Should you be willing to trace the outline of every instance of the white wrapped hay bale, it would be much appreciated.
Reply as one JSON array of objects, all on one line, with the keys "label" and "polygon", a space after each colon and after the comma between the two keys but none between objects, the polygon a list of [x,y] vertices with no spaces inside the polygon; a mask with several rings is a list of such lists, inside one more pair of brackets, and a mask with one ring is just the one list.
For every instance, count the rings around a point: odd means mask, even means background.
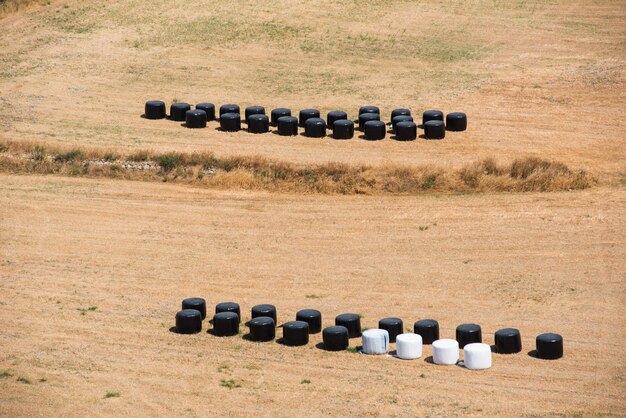
[{"label": "white wrapped hay bale", "polygon": [[389,335],[388,331],[380,329],[368,329],[362,333],[362,349],[363,353],[368,354],[378,355],[387,353],[389,348]]}]

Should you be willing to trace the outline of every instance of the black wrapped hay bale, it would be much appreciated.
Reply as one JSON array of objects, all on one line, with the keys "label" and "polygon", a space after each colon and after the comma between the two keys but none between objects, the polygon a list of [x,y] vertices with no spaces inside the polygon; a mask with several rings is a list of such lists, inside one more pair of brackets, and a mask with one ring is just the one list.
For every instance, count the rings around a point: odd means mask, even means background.
[{"label": "black wrapped hay bale", "polygon": [[371,113],[380,114],[380,110],[378,107],[374,106],[363,106],[359,108],[359,115],[367,113]]},{"label": "black wrapped hay bale", "polygon": [[445,138],[445,127],[443,122],[438,120],[430,120],[424,124],[424,134],[427,139],[441,139]]},{"label": "black wrapped hay bale", "polygon": [[273,318],[265,316],[254,317],[248,324],[249,324],[250,335],[249,336],[252,341],[263,342],[270,341],[275,338],[275,321]]},{"label": "black wrapped hay bale", "polygon": [[409,109],[403,108],[400,108],[392,110],[391,115],[391,119],[392,121],[394,117],[399,116],[411,116],[411,112]]},{"label": "black wrapped hay bale", "polygon": [[185,124],[187,128],[205,128],[207,123],[207,116],[205,111],[196,109],[194,110],[188,110],[185,115]]},{"label": "black wrapped hay bale", "polygon": [[239,113],[223,113],[220,118],[220,126],[221,130],[225,131],[229,131],[233,132],[241,130],[241,118]]},{"label": "black wrapped hay bale", "polygon": [[324,348],[329,351],[339,351],[347,349],[349,345],[349,333],[347,328],[343,326],[332,326],[323,329],[323,336]]},{"label": "black wrapped hay bale", "polygon": [[398,123],[403,122],[412,122],[414,121],[412,116],[408,115],[399,115],[392,118],[392,130],[395,132],[396,127]]},{"label": "black wrapped hay bale", "polygon": [[207,116],[207,121],[211,121],[215,120],[215,105],[212,103],[200,103],[196,105],[196,109],[200,110],[204,110]]},{"label": "black wrapped hay bale", "polygon": [[296,136],[298,133],[298,118],[291,116],[283,116],[277,119],[277,123],[278,129],[277,131],[279,135],[284,136]]},{"label": "black wrapped hay bale", "polygon": [[145,109],[144,114],[145,118],[153,120],[162,119],[166,117],[166,104],[162,101],[147,101],[145,104]]},{"label": "black wrapped hay bale", "polygon": [[185,116],[187,111],[191,109],[190,105],[186,103],[175,103],[170,105],[170,119],[174,121],[185,121]]},{"label": "black wrapped hay bale", "polygon": [[438,321],[431,319],[422,319],[424,320],[419,320],[414,323],[414,332],[422,337],[423,344],[431,344],[436,340],[440,339],[439,330],[439,326]]},{"label": "black wrapped hay bale", "polygon": [[327,126],[329,127],[333,127],[334,122],[337,120],[347,120],[348,116],[346,112],[340,111],[332,111],[327,113]]},{"label": "black wrapped hay bale", "polygon": [[456,339],[459,344],[459,348],[463,348],[465,345],[473,343],[482,343],[482,336],[481,327],[476,324],[461,324],[456,329]]},{"label": "black wrapped hay bale", "polygon": [[265,115],[265,108],[262,106],[250,106],[245,108],[245,120],[248,124],[248,120],[251,115],[255,115],[259,114],[261,115]]},{"label": "black wrapped hay bale", "polygon": [[380,114],[376,113],[362,113],[364,114],[360,114],[358,119],[359,125],[359,130],[364,131],[364,127],[366,122],[371,121],[379,121],[380,119]]},{"label": "black wrapped hay bale", "polygon": [[414,122],[408,121],[403,121],[397,123],[395,128],[396,140],[401,141],[411,141],[417,139],[417,126]]},{"label": "black wrapped hay bale", "polygon": [[234,312],[221,312],[214,315],[213,320],[213,331],[214,335],[219,336],[233,336],[239,334],[239,327],[240,319],[238,315]]},{"label": "black wrapped hay bale", "polygon": [[248,132],[257,134],[269,132],[269,119],[266,115],[262,114],[253,114],[248,117]]},{"label": "black wrapped hay bale", "polygon": [[497,352],[503,354],[511,354],[520,352],[522,349],[521,337],[520,333],[518,329],[510,328],[507,328],[496,331],[495,336],[495,344]]},{"label": "black wrapped hay bale", "polygon": [[234,104],[225,104],[221,106],[220,107],[219,113],[220,115],[220,119],[224,114],[231,113],[235,113],[240,114],[240,108],[238,105]]},{"label": "black wrapped hay bale", "polygon": [[378,328],[387,331],[389,335],[389,342],[394,343],[396,342],[396,337],[401,334],[404,333],[403,328],[403,321],[399,318],[384,318],[379,321]]},{"label": "black wrapped hay bale", "polygon": [[367,140],[381,140],[385,138],[386,134],[386,126],[384,122],[377,120],[371,120],[366,122],[365,121],[364,130],[364,135]]},{"label": "black wrapped hay bale", "polygon": [[182,310],[191,309],[198,310],[201,314],[201,318],[204,319],[206,318],[206,303],[205,299],[197,297],[187,298],[182,301]]},{"label": "black wrapped hay bale", "polygon": [[223,302],[218,304],[217,304],[215,308],[215,312],[216,314],[222,312],[232,312],[237,314],[241,322],[241,315],[240,308],[239,304],[232,302]]},{"label": "black wrapped hay bale", "polygon": [[296,321],[302,321],[308,323],[309,327],[309,333],[312,334],[318,333],[321,331],[322,323],[322,316],[320,311],[313,309],[304,309],[297,312],[296,317]]},{"label": "black wrapped hay bale", "polygon": [[280,117],[287,116],[291,116],[291,110],[287,108],[276,108],[271,111],[271,126],[277,126],[278,124],[278,120]]},{"label": "black wrapped hay bale", "polygon": [[335,326],[341,326],[345,327],[348,331],[349,338],[356,338],[361,336],[361,327],[360,316],[357,314],[351,313],[341,314],[335,317]]},{"label": "black wrapped hay bale", "polygon": [[202,328],[202,317],[200,311],[193,309],[186,309],[179,311],[176,315],[176,332],[182,334],[191,334],[200,332]]},{"label": "black wrapped hay bale", "polygon": [[288,346],[300,346],[308,344],[309,340],[309,323],[302,321],[292,321],[284,324],[282,328],[283,328],[283,343]]},{"label": "black wrapped hay bale", "polygon": [[323,138],[326,134],[326,124],[324,120],[320,118],[315,117],[313,118],[308,118],[305,122],[305,135],[309,137],[316,138]]},{"label": "black wrapped hay bale", "polygon": [[251,318],[264,317],[271,317],[276,323],[277,317],[277,311],[275,306],[270,304],[260,304],[252,307],[251,312]]},{"label": "black wrapped hay bale", "polygon": [[467,117],[465,113],[458,112],[454,112],[446,115],[446,129],[449,131],[465,131],[467,128]]},{"label": "black wrapped hay bale", "polygon": [[436,110],[428,110],[424,112],[423,111],[423,115],[422,124],[424,125],[429,121],[433,120],[442,121],[442,123],[444,119],[444,115],[442,111]]},{"label": "black wrapped hay bale", "polygon": [[354,122],[350,120],[345,120],[335,120],[332,126],[333,128],[333,135],[334,139],[349,139],[353,138],[354,134]]},{"label": "black wrapped hay bale", "polygon": [[299,111],[299,123],[300,127],[305,127],[305,123],[307,119],[314,118],[319,118],[320,116],[320,111],[316,109],[304,109]]},{"label": "black wrapped hay bale", "polygon": [[561,358],[563,355],[563,339],[561,335],[553,333],[546,333],[540,335],[536,337],[536,344],[537,356],[542,359],[547,359],[552,360]]}]

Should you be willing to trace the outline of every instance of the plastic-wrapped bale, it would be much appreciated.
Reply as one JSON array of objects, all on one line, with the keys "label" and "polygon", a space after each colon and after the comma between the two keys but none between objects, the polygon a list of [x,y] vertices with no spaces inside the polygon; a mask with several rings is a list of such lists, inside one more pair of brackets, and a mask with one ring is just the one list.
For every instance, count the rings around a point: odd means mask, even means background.
[{"label": "plastic-wrapped bale", "polygon": [[248,132],[257,134],[266,133],[269,131],[269,119],[266,115],[262,114],[253,114],[248,117]]},{"label": "plastic-wrapped bale", "polygon": [[305,135],[309,137],[316,138],[323,138],[326,134],[326,124],[324,120],[320,118],[308,118],[305,123]]},{"label": "plastic-wrapped bale", "polygon": [[241,118],[239,113],[226,113],[221,115],[220,120],[220,126],[221,130],[225,131],[229,131],[233,132],[241,130]]},{"label": "plastic-wrapped bale", "polygon": [[185,121],[186,112],[192,108],[188,103],[175,103],[170,105],[170,119],[174,121]]},{"label": "plastic-wrapped bale", "polygon": [[176,332],[180,334],[191,334],[200,332],[202,328],[202,318],[201,314],[198,310],[194,309],[185,309],[177,312],[175,319],[176,319]]},{"label": "plastic-wrapped bale", "polygon": [[299,111],[299,123],[300,127],[305,127],[305,123],[308,119],[313,118],[320,118],[320,111],[316,109],[304,109]]},{"label": "plastic-wrapped bale", "polygon": [[261,342],[272,341],[275,337],[275,322],[273,318],[265,316],[260,316],[254,318],[250,320],[248,324],[250,332],[249,338],[253,341]]},{"label": "plastic-wrapped bale", "polygon": [[422,337],[417,334],[408,333],[404,333],[396,336],[396,354],[398,358],[410,360],[419,358],[422,354]]},{"label": "plastic-wrapped bale", "polygon": [[333,139],[349,139],[353,138],[354,134],[354,122],[350,120],[335,120],[332,126],[333,128]]},{"label": "plastic-wrapped bale", "polygon": [[283,116],[277,119],[277,123],[278,129],[277,131],[280,136],[296,136],[298,133],[298,120],[296,117],[288,116]]},{"label": "plastic-wrapped bale", "polygon": [[187,128],[205,128],[207,124],[207,116],[204,110],[193,109],[195,110],[188,110],[185,115],[185,124]]},{"label": "plastic-wrapped bale", "polygon": [[381,329],[369,329],[362,332],[362,352],[366,354],[379,355],[388,353],[389,347],[389,334],[387,330]]},{"label": "plastic-wrapped bale", "polygon": [[250,116],[259,114],[264,115],[265,115],[265,108],[262,106],[248,106],[250,107],[246,107],[244,112],[246,124],[247,123]]},{"label": "plastic-wrapped bale", "polygon": [[182,310],[191,309],[198,310],[201,314],[201,318],[204,319],[206,318],[206,303],[205,299],[198,297],[193,297],[191,298],[187,298],[182,301]]},{"label": "plastic-wrapped bale", "polygon": [[399,116],[411,116],[411,112],[409,109],[403,108],[399,108],[392,110],[390,119],[393,120],[394,117]]},{"label": "plastic-wrapped bale", "polygon": [[278,124],[278,120],[280,117],[287,116],[291,116],[291,110],[287,108],[276,108],[271,111],[271,126],[277,126]]},{"label": "plastic-wrapped bale", "polygon": [[399,115],[392,118],[392,123],[391,127],[393,132],[396,132],[396,128],[398,123],[403,122],[412,122],[414,121],[412,116],[408,115]]},{"label": "plastic-wrapped bale", "polygon": [[347,349],[349,345],[348,329],[343,326],[331,326],[324,329],[322,333],[323,337],[324,348],[329,351],[339,351]]},{"label": "plastic-wrapped bale", "polygon": [[449,131],[465,131],[467,128],[467,117],[465,113],[459,112],[454,112],[446,115],[446,129]]},{"label": "plastic-wrapped bale", "polygon": [[283,343],[288,346],[302,346],[308,344],[309,340],[309,323],[302,321],[291,321],[286,323],[282,326],[283,330]]},{"label": "plastic-wrapped bale", "polygon": [[215,312],[216,314],[222,312],[233,312],[237,314],[238,315],[240,322],[241,320],[241,313],[239,304],[232,302],[221,302],[223,303],[218,303],[215,308]]},{"label": "plastic-wrapped bale", "polygon": [[492,358],[491,349],[488,344],[480,343],[472,343],[467,345],[463,348],[464,358],[463,362],[465,367],[472,370],[487,369],[492,366]]},{"label": "plastic-wrapped bale", "polygon": [[364,134],[366,139],[374,141],[377,140],[381,140],[385,138],[386,134],[386,126],[384,122],[377,120],[372,120],[366,122],[364,126]]},{"label": "plastic-wrapped bale", "polygon": [[308,323],[309,327],[308,330],[310,334],[315,334],[321,332],[322,322],[322,315],[319,310],[311,309],[304,309],[297,312],[296,317],[296,321],[302,321]]},{"label": "plastic-wrapped bale", "polygon": [[270,304],[260,304],[252,307],[251,312],[251,318],[262,317],[271,317],[276,323],[277,317],[277,311],[275,306]]},{"label": "plastic-wrapped bale", "polygon": [[459,344],[456,340],[448,339],[440,339],[432,342],[432,351],[433,363],[441,365],[455,365],[459,360]]},{"label": "plastic-wrapped bale", "polygon": [[538,357],[542,359],[547,359],[552,360],[561,358],[563,355],[563,339],[561,335],[553,333],[546,333],[540,335],[536,337],[536,348]]},{"label": "plastic-wrapped bale", "polygon": [[145,118],[153,120],[162,119],[166,117],[166,104],[162,101],[148,101],[145,103],[144,114]]},{"label": "plastic-wrapped bale", "polygon": [[427,139],[441,139],[445,138],[445,127],[442,121],[435,120],[431,120],[424,124],[424,134]]},{"label": "plastic-wrapped bale", "polygon": [[439,326],[438,321],[431,319],[422,319],[424,320],[419,320],[414,323],[414,332],[422,337],[423,341],[423,344],[429,345],[440,338],[439,331]]},{"label": "plastic-wrapped bale", "polygon": [[428,110],[424,112],[423,113],[422,124],[425,125],[427,121],[435,120],[442,121],[442,123],[444,119],[444,115],[442,111],[436,110]]},{"label": "plastic-wrapped bale", "polygon": [[224,114],[231,113],[235,113],[240,114],[240,108],[238,105],[234,104],[225,104],[221,106],[220,107],[219,113],[220,115],[220,119]]},{"label": "plastic-wrapped bale", "polygon": [[365,124],[369,121],[379,121],[380,119],[380,114],[376,113],[362,113],[364,114],[360,114],[358,119],[359,125],[359,130],[364,131],[365,127]]},{"label": "plastic-wrapped bale", "polygon": [[361,336],[361,329],[360,316],[357,314],[351,313],[341,314],[335,317],[335,325],[344,327],[348,330],[348,334],[350,338],[356,338]]},{"label": "plastic-wrapped bale", "polygon": [[371,106],[369,105],[367,106],[363,106],[359,108],[359,115],[367,113],[371,113],[380,114],[380,110],[379,107],[375,106]]},{"label": "plastic-wrapped bale", "polygon": [[378,328],[388,331],[389,340],[392,344],[396,342],[396,336],[403,333],[403,323],[402,319],[398,318],[390,317],[392,318],[385,318],[380,320],[378,324]]},{"label": "plastic-wrapped bale", "polygon": [[239,334],[239,327],[240,319],[238,315],[234,312],[221,312],[214,315],[213,320],[213,331],[214,335],[219,336],[233,336]]},{"label": "plastic-wrapped bale", "polygon": [[507,328],[496,331],[495,336],[495,341],[496,351],[501,354],[511,354],[520,352],[522,349],[521,336],[519,330],[514,328]]},{"label": "plastic-wrapped bale", "polygon": [[333,127],[334,122],[338,120],[347,120],[348,116],[346,112],[340,111],[332,111],[327,113],[327,126],[329,127]]},{"label": "plastic-wrapped bale", "polygon": [[211,121],[215,120],[215,105],[212,103],[200,103],[196,105],[196,109],[205,111],[205,112],[207,116],[207,121]]},{"label": "plastic-wrapped bale", "polygon": [[414,122],[408,121],[403,121],[396,124],[395,131],[395,139],[399,141],[411,141],[417,139],[417,126]]},{"label": "plastic-wrapped bale", "polygon": [[482,343],[482,336],[481,327],[476,324],[461,324],[456,329],[456,340],[458,341],[460,348],[464,348],[465,345],[472,343]]}]

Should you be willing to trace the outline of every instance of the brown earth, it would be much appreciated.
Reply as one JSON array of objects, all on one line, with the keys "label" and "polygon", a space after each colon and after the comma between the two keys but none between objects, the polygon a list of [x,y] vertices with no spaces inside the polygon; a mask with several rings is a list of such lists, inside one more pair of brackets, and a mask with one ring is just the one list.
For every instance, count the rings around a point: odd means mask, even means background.
[{"label": "brown earth", "polygon": [[[326,196],[242,191],[234,181],[230,191],[118,179],[0,174],[0,416],[250,416],[451,416],[626,415],[626,367],[621,344],[626,336],[625,120],[626,2],[621,0],[429,1],[369,0],[252,2],[159,0],[102,1],[39,1],[0,18],[0,140],[64,148],[118,149],[128,153],[148,148],[159,152],[213,152],[219,159],[260,156],[297,165],[337,162],[385,167],[457,169],[491,156],[500,165],[525,157],[539,157],[588,172],[601,181],[590,189],[575,192],[394,196]],[[513,326],[521,330],[525,350],[514,356],[494,355],[494,368],[479,372],[428,364],[429,346],[420,360],[409,362],[344,352],[331,354],[317,348],[318,334],[306,348],[288,348],[276,343],[254,344],[240,337],[220,339],[207,334],[184,336],[169,332],[182,297],[205,296],[209,305],[228,300],[238,301],[246,314],[254,303],[276,303],[280,322],[292,319],[298,308],[320,308],[327,326],[337,313],[360,312],[367,328],[386,316],[401,316],[409,330],[414,319],[437,318],[447,338],[462,321],[480,323],[487,343],[498,328]],[[205,130],[186,130],[174,122],[141,119],[144,100],[208,101],[272,107],[344,109],[353,117],[361,104],[381,105],[385,119],[393,107],[410,107],[417,116],[426,108],[468,112],[469,129],[440,141],[340,141],[217,132],[213,123]],[[556,331],[565,337],[565,358],[544,362],[530,355],[536,334]]]},{"label": "brown earth", "polygon": [[[625,269],[624,191],[600,189],[571,193],[410,197],[310,197],[210,191],[172,185],[50,177],[1,175],[0,201],[2,242],[0,295],[0,367],[13,375],[0,379],[0,411],[7,416],[93,415],[260,416],[540,415],[625,414],[626,365],[624,361]],[[403,318],[408,329],[417,318],[433,317],[440,321],[443,337],[452,337],[456,326],[466,321],[482,324],[485,342],[492,343],[494,331],[511,325],[522,330],[524,352],[516,355],[494,355],[493,369],[476,372],[426,363],[430,346],[419,361],[405,361],[343,352],[331,353],[315,348],[319,335],[306,347],[290,348],[274,343],[251,343],[239,337],[217,338],[206,333],[186,337],[169,332],[182,297],[204,296],[210,306],[230,299],[241,303],[245,321],[253,304],[275,303],[280,323],[292,319],[299,308],[321,309],[327,326],[339,312],[361,312],[365,327],[375,327],[378,319],[391,315]],[[545,361],[528,356],[537,334],[552,331],[565,336],[565,356],[559,361]],[[120,392],[120,398],[104,399],[107,391]],[[230,389],[220,383],[232,379],[237,387]],[[27,377],[33,384],[17,382],[17,377]]]}]

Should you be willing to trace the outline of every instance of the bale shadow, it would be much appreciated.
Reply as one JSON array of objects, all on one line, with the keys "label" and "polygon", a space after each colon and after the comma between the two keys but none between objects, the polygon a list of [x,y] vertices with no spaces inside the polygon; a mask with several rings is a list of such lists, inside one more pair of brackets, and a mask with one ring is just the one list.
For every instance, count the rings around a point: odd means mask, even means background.
[{"label": "bale shadow", "polygon": [[326,351],[325,346],[323,342],[322,342],[315,344],[315,348],[317,348],[317,349]]},{"label": "bale shadow", "polygon": [[497,350],[496,346],[497,345],[494,344],[490,345],[491,352],[494,353],[498,353]]},{"label": "bale shadow", "polygon": [[539,359],[538,351],[535,349],[534,349],[527,352],[527,355],[533,358]]},{"label": "bale shadow", "polygon": [[417,124],[417,128],[422,129],[424,129],[424,125],[423,124],[419,124],[418,126]]},{"label": "bale shadow", "polygon": [[171,327],[170,327],[168,331],[172,333],[178,334],[178,333],[175,326]]},{"label": "bale shadow", "polygon": [[431,364],[435,364],[433,358],[432,354],[431,356],[426,357],[424,360],[424,362]]}]

